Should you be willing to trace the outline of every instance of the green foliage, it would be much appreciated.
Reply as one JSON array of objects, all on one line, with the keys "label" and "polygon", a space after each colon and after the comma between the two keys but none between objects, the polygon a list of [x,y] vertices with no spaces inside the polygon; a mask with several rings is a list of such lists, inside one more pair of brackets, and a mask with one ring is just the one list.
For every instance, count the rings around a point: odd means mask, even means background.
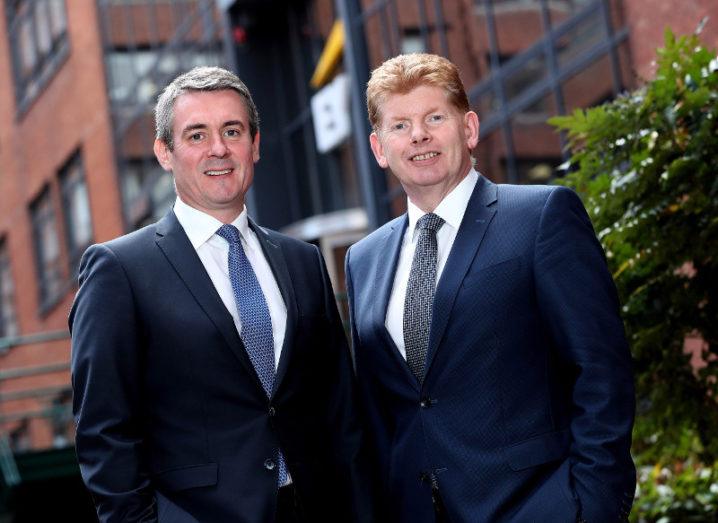
[{"label": "green foliage", "polygon": [[[635,364],[638,407],[633,449],[638,463],[672,463],[692,458],[711,464],[718,458],[718,257],[718,59],[715,52],[702,47],[696,36],[677,38],[667,30],[664,49],[659,50],[657,77],[639,90],[607,104],[550,120],[553,125],[566,132],[572,153],[566,176],[558,182],[573,187],[582,197],[602,243],[623,305],[623,316]],[[687,337],[705,340],[700,369],[691,365],[683,347]]]},{"label": "green foliage", "polygon": [[638,489],[638,498],[631,515],[630,522],[648,521],[661,523],[676,522],[700,522],[715,521],[718,516],[718,468],[704,466],[690,462],[669,468],[657,466],[639,468]]}]

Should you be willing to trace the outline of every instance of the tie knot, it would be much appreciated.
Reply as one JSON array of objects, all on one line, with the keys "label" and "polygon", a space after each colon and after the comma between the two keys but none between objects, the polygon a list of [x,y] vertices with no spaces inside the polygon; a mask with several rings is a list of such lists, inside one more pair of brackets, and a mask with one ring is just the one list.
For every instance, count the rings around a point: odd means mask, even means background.
[{"label": "tie knot", "polygon": [[416,227],[419,229],[427,229],[433,231],[438,231],[444,223],[443,219],[437,215],[433,213],[427,213],[418,220]]},{"label": "tie knot", "polygon": [[235,243],[239,243],[241,236],[238,228],[233,225],[229,224],[223,224],[215,233],[220,236],[226,240],[229,244]]}]

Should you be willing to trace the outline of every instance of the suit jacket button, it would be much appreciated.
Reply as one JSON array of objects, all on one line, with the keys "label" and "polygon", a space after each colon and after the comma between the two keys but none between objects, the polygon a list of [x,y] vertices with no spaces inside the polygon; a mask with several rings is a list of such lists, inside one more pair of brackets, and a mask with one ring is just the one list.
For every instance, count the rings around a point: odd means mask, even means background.
[{"label": "suit jacket button", "polygon": [[275,463],[272,459],[267,459],[266,461],[265,459],[264,465],[265,469],[271,471],[275,468],[276,464]]},{"label": "suit jacket button", "polygon": [[430,408],[432,403],[430,398],[426,397],[421,399],[420,404],[421,408]]},{"label": "suit jacket button", "polygon": [[271,406],[269,409],[268,413],[270,417],[274,417],[276,414],[276,412],[275,407]]}]

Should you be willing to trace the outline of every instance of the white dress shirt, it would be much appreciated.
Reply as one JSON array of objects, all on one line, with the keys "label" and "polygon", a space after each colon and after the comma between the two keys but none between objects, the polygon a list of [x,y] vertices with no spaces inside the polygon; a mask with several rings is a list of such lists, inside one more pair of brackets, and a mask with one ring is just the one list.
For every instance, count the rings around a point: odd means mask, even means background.
[{"label": "white dress shirt", "polygon": [[[228,260],[229,246],[228,241],[214,233],[224,224],[215,218],[186,204],[178,196],[174,206],[174,211],[180,223],[197,253],[225,306],[232,316],[238,331],[241,335],[241,323],[228,271]],[[248,226],[246,206],[243,211],[231,224],[239,229],[243,249],[255,273],[265,297],[271,318],[274,347],[275,372],[278,366],[286,330],[287,310],[274,275],[255,234]]]},{"label": "white dress shirt", "polygon": [[[402,355],[406,359],[403,328],[404,306],[406,293],[410,271],[418,238],[415,229],[416,223],[425,213],[408,199],[407,203],[408,219],[408,226],[404,234],[385,320],[385,325],[396,346]],[[437,282],[439,281],[467,207],[470,198],[478,179],[478,173],[472,168],[468,174],[439,204],[433,212],[444,220],[444,224],[437,232]]]}]

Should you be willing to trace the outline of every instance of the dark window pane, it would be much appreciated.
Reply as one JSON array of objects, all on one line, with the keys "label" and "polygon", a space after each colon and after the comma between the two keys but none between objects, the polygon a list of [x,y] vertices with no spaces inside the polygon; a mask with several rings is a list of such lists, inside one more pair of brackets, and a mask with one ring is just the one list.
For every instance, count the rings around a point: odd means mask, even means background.
[{"label": "dark window pane", "polygon": [[62,284],[62,277],[60,247],[55,216],[50,191],[46,188],[32,205],[30,209],[35,247],[35,254],[39,286],[39,295],[41,307],[46,307],[52,304],[60,295]]},{"label": "dark window pane", "polygon": [[550,14],[550,18],[553,25],[556,26],[572,16],[585,7],[590,4],[595,4],[600,3],[595,0],[562,0],[560,1],[553,1],[547,2]]},{"label": "dark window pane", "polygon": [[5,243],[0,241],[0,337],[8,337],[17,335],[18,331],[15,313],[14,294],[14,286],[10,266],[9,254]]},{"label": "dark window pane", "polygon": [[171,78],[177,75],[183,70],[202,65],[221,65],[222,59],[220,51],[195,49],[184,51],[183,56],[168,54],[161,54],[157,49],[135,50],[125,50],[119,49],[106,54],[107,65],[110,73],[110,82],[109,91],[111,100],[115,103],[132,103],[153,104],[158,94],[158,86],[154,78],[157,74]]},{"label": "dark window pane", "polygon": [[64,0],[16,0],[6,10],[13,63],[16,89],[16,98],[21,112],[30,103],[54,74],[61,64],[68,51]]},{"label": "dark window pane", "polygon": [[19,33],[18,50],[20,61],[20,73],[23,78],[31,75],[37,62],[37,53],[35,47],[35,41],[33,37],[33,31],[32,27],[33,23],[32,18],[27,17],[20,21],[18,32]]},{"label": "dark window pane", "polygon": [[[549,110],[545,98],[542,93],[534,90],[540,82],[545,82],[548,73],[546,59],[542,52],[538,52],[529,58],[521,55],[508,63],[506,69],[507,73],[504,79],[504,86],[506,101],[509,106],[516,106],[519,113],[535,115],[546,118]],[[511,67],[511,63],[516,63],[520,62],[520,67]]]},{"label": "dark window pane", "polygon": [[607,37],[605,23],[601,16],[600,11],[596,10],[594,14],[581,19],[578,23],[569,29],[565,29],[560,26],[556,28],[559,35],[556,43],[558,64],[560,68],[564,68],[574,63],[593,48],[605,41]]},{"label": "dark window pane", "polygon": [[126,159],[121,166],[122,189],[126,215],[130,227],[134,229],[161,218],[173,204],[175,195],[172,175],[161,168],[154,157]]},{"label": "dark window pane", "polygon": [[83,251],[92,242],[92,221],[87,188],[80,154],[76,153],[60,173],[60,182],[62,195],[63,211],[71,272],[75,273],[78,267],[79,259]]},{"label": "dark window pane", "polygon": [[38,54],[43,55],[49,53],[52,45],[52,36],[50,30],[50,22],[48,10],[48,3],[45,1],[38,1],[35,5],[35,28],[38,47]]},{"label": "dark window pane", "polygon": [[53,40],[65,33],[66,29],[66,18],[64,0],[47,0],[51,22],[50,27],[51,33]]},{"label": "dark window pane", "polygon": [[[559,134],[549,125],[545,122],[545,118],[533,119],[524,114],[518,114],[511,120],[512,140],[515,157],[514,162],[516,181],[522,184],[544,184],[549,182],[553,175],[554,168],[561,163],[561,146]],[[543,101],[549,112],[554,113],[552,96],[546,96]]]}]

